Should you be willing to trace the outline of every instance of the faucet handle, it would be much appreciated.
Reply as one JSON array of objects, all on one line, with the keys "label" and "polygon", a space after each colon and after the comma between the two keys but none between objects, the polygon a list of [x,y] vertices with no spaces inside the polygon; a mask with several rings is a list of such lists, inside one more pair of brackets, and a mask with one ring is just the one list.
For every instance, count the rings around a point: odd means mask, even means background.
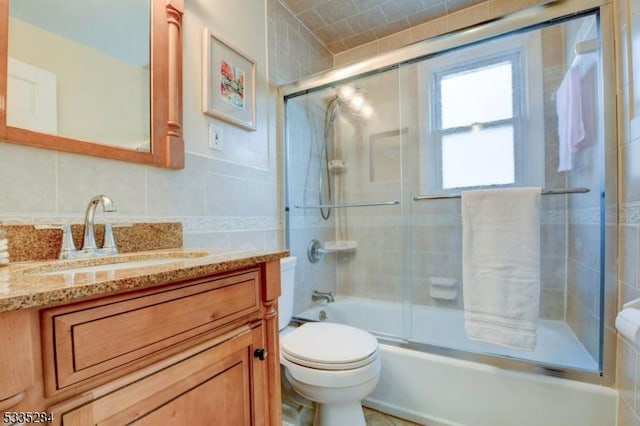
[{"label": "faucet handle", "polygon": [[113,227],[111,223],[106,223],[104,230],[104,236],[103,249],[109,249],[109,254],[118,254],[118,250],[115,241],[113,233]]},{"label": "faucet handle", "polygon": [[65,224],[61,226],[63,232],[62,235],[62,242],[59,257],[59,259],[69,259],[72,253],[76,252],[76,248],[73,239],[72,229],[70,224]]}]

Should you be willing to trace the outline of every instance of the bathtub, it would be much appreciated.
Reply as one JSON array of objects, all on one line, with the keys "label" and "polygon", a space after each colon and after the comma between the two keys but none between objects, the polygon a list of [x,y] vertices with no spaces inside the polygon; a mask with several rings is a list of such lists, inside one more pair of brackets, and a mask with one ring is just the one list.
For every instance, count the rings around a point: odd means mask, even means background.
[{"label": "bathtub", "polygon": [[[369,299],[341,296],[334,303],[317,305],[295,316],[305,320],[318,320],[321,315],[327,320],[351,325],[370,330],[380,337],[380,348],[383,366],[380,380],[376,389],[364,402],[366,406],[422,424],[433,426],[565,426],[569,425],[592,426],[612,426],[616,424],[617,392],[611,388],[554,377],[513,371],[481,363],[413,350],[391,343],[389,337],[403,335],[403,323],[420,324],[410,339],[423,343],[466,351],[491,353],[492,345],[469,341],[464,335],[462,312],[457,310],[415,306],[403,312],[401,304]],[[541,321],[538,330],[538,344],[535,352],[528,352],[499,349],[503,355],[518,357],[525,354],[534,361],[547,362],[549,358],[567,362],[566,351],[571,351],[569,357],[578,356],[586,370],[597,366],[567,326],[558,321]]]}]

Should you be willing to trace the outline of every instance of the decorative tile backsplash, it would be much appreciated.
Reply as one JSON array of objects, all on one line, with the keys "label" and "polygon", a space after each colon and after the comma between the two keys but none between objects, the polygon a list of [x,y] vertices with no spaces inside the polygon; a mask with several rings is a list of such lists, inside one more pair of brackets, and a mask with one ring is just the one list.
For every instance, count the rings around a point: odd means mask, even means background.
[{"label": "decorative tile backsplash", "polygon": [[[10,262],[54,260],[58,258],[62,237],[62,229],[29,225],[2,225],[1,228],[8,231]],[[119,252],[124,253],[152,250],[182,248],[182,223],[136,223],[135,224],[114,226],[114,236]],[[81,248],[82,244],[84,226],[80,224],[73,224],[72,229],[74,243],[77,248]],[[96,243],[101,247],[104,236],[104,224],[95,224]]]}]

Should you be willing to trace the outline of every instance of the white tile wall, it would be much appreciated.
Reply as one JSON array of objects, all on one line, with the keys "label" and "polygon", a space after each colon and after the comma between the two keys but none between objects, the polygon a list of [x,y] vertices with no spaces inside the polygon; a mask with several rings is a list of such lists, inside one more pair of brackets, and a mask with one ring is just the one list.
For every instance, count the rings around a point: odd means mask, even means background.
[{"label": "white tile wall", "polygon": [[55,211],[57,200],[56,193],[57,189],[56,156],[55,152],[28,147],[4,143],[0,143],[0,203],[0,213],[10,213],[19,215]]},{"label": "white tile wall", "polygon": [[[618,234],[619,241],[618,310],[624,302],[640,297],[640,283],[638,279],[640,268],[640,254],[638,241],[640,237],[640,217],[637,213],[640,199],[640,174],[639,170],[640,148],[640,136],[634,131],[640,121],[640,111],[635,110],[630,102],[633,83],[638,84],[639,64],[632,62],[631,58],[640,54],[640,45],[636,42],[640,33],[640,26],[631,19],[640,12],[640,6],[636,0],[615,0],[614,5],[616,28],[616,46],[618,75],[619,139],[619,164],[620,206]],[[640,347],[618,335],[617,340],[617,365],[616,386],[620,393],[618,426],[640,426]]]},{"label": "white tile wall", "polygon": [[[207,141],[206,127],[211,120],[200,113],[201,33],[205,25],[215,27],[218,35],[258,59],[258,86],[267,87],[330,67],[334,57],[275,0],[261,2],[242,0],[229,7],[221,0],[208,1],[196,0],[185,3],[184,27],[184,113],[186,154],[184,170],[170,170],[117,161],[40,149],[0,142],[0,221],[16,223],[81,222],[87,202],[92,196],[102,193],[111,196],[118,205],[119,211],[109,216],[99,211],[96,220],[133,221],[182,221],[185,247],[254,248],[284,249],[282,206],[282,175],[279,171],[282,149],[277,146],[273,123],[277,102],[273,91],[258,92],[258,122],[261,127],[255,133],[236,130],[225,132],[225,144],[230,147],[235,143],[246,144],[245,134],[263,147],[259,153],[264,159],[255,159],[255,153],[247,152],[246,163],[241,154],[234,153],[233,161],[225,161],[201,154]],[[258,23],[245,26],[230,25],[235,22]],[[269,43],[259,44],[255,40],[265,40],[268,35]],[[267,167],[254,167],[259,163]]]}]

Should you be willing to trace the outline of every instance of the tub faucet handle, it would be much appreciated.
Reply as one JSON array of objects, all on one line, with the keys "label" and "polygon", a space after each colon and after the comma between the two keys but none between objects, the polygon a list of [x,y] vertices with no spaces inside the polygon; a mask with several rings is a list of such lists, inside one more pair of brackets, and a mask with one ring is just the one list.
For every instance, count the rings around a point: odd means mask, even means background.
[{"label": "tub faucet handle", "polygon": [[316,263],[323,259],[321,258],[327,254],[326,250],[322,248],[322,244],[316,239],[312,239],[309,244],[307,248],[307,254],[308,258],[311,263]]}]

